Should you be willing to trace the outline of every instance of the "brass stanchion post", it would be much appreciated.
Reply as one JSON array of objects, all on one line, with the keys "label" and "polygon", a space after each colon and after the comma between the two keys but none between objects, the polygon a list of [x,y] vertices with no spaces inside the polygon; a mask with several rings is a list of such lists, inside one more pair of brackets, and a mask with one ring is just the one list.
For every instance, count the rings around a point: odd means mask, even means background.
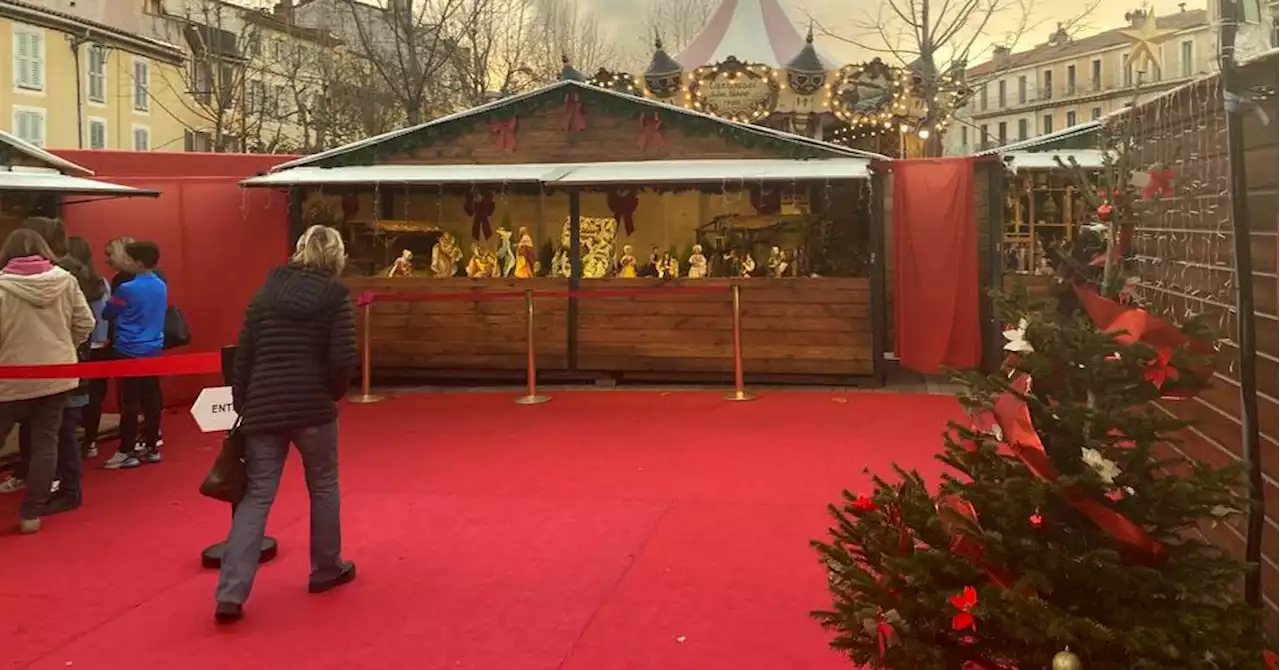
[{"label": "brass stanchion post", "polygon": [[732,317],[734,372],[734,391],[726,395],[726,399],[732,401],[748,401],[755,400],[756,396],[744,388],[744,380],[741,335],[741,287],[738,283],[731,286],[732,296]]},{"label": "brass stanchion post", "polygon": [[525,294],[527,325],[526,343],[527,347],[527,368],[526,372],[527,394],[514,399],[515,404],[522,405],[534,405],[546,403],[551,400],[550,396],[537,394],[537,375],[535,345],[535,317],[533,289],[526,289]]},{"label": "brass stanchion post", "polygon": [[380,401],[382,397],[371,392],[371,341],[372,319],[372,302],[364,305],[362,337],[361,386],[361,393],[351,396],[348,400],[353,403],[360,404],[368,404]]}]

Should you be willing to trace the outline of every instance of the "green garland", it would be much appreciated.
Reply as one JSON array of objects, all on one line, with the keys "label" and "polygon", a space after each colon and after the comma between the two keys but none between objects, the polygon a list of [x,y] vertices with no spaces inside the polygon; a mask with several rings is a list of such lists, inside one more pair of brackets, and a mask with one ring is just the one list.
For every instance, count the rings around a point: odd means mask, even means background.
[{"label": "green garland", "polygon": [[658,106],[588,88],[571,85],[551,88],[540,95],[512,101],[481,113],[437,124],[428,125],[400,136],[343,153],[317,162],[318,167],[375,166],[394,156],[404,156],[420,150],[441,146],[475,131],[478,126],[514,118],[531,116],[563,103],[562,95],[568,91],[578,92],[585,113],[595,112],[618,118],[640,119],[641,114],[657,114],[663,129],[675,129],[690,137],[722,137],[732,143],[747,149],[763,149],[781,158],[804,159],[844,157],[842,153],[763,132],[750,126],[695,115],[666,105]]}]

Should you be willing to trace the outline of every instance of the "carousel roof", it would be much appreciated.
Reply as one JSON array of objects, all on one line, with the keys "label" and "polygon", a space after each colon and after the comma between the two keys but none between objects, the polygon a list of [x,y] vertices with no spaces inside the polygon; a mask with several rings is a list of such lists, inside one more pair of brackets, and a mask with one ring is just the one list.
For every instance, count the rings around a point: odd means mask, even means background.
[{"label": "carousel roof", "polygon": [[[806,40],[790,21],[777,0],[722,0],[702,31],[675,59],[687,70],[724,61],[731,56],[744,63],[757,63],[779,69],[790,62],[806,47]],[[817,57],[827,69],[832,69],[837,62],[818,53]]]}]

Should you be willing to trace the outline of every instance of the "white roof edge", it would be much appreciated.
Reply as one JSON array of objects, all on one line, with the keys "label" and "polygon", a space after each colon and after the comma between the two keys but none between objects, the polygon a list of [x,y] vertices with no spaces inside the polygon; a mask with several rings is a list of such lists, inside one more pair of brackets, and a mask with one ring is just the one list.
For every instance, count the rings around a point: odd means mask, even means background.
[{"label": "white roof edge", "polygon": [[124,196],[136,196],[155,195],[157,191],[90,179],[79,176],[70,175],[51,169],[16,168],[8,170],[0,170],[0,192],[10,191],[91,195]]},{"label": "white roof edge", "polygon": [[75,174],[81,176],[92,176],[94,171],[61,158],[18,137],[8,132],[0,130],[0,143],[7,144],[19,152],[29,157],[47,164],[62,172]]},{"label": "white roof edge", "polygon": [[650,183],[750,182],[788,181],[802,179],[869,179],[872,159],[849,156],[810,160],[780,159],[724,159],[629,161],[560,164],[554,163],[510,164],[353,166],[329,168],[303,166],[250,178],[240,182],[243,187],[263,187],[386,184],[571,184]]},{"label": "white roof edge", "polygon": [[428,121],[418,125],[387,132],[319,153],[298,158],[272,167],[268,172],[275,172],[305,166],[371,146],[433,126],[477,115],[516,102],[534,97],[561,87],[574,86],[676,113],[707,119],[720,124],[740,127],[746,131],[833,152],[833,157],[841,155],[876,160],[890,160],[887,156],[842,146],[761,126],[737,123],[701,112],[572,80],[560,80],[536,89],[497,100]]}]

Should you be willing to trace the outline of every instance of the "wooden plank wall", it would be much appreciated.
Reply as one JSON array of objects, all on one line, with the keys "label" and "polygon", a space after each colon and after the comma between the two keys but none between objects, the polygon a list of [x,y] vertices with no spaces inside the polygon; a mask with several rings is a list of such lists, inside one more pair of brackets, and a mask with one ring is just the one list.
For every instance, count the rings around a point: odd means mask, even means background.
[{"label": "wooden plank wall", "polygon": [[[647,373],[731,373],[733,369],[731,285],[736,281],[727,279],[665,280],[645,278],[583,280],[581,290],[648,288],[654,294],[631,298],[579,300],[578,370],[619,373],[622,377],[645,378]],[[873,374],[869,278],[785,278],[741,280],[744,373],[758,380],[769,379],[802,381],[803,376],[869,376]],[[661,295],[666,288],[722,288],[716,294]]]},{"label": "wooden plank wall", "polygon": [[[1277,334],[1277,135],[1274,124],[1279,116],[1274,95],[1258,103],[1273,124],[1267,127],[1254,113],[1243,113],[1253,269],[1253,277],[1239,278],[1234,261],[1226,122],[1219,79],[1214,77],[1138,107],[1132,118],[1142,156],[1141,165],[1161,163],[1173,169],[1175,193],[1149,208],[1136,228],[1134,242],[1143,299],[1153,311],[1177,322],[1197,313],[1204,315],[1219,334],[1220,353],[1213,387],[1190,401],[1158,403],[1161,410],[1197,423],[1182,435],[1184,443],[1176,448],[1184,455],[1217,464],[1235,463],[1242,458],[1239,370],[1242,363],[1256,366],[1262,437],[1266,518],[1262,572],[1263,590],[1274,620],[1277,600],[1277,449],[1280,444],[1277,378],[1280,353]],[[1235,341],[1236,286],[1242,281],[1252,282],[1256,303],[1258,360],[1239,362]],[[1242,556],[1244,551],[1243,520],[1238,523],[1203,528],[1208,538]],[[1276,84],[1276,59],[1272,57],[1242,69],[1246,87]]]},{"label": "wooden plank wall", "polygon": [[[526,305],[523,299],[485,300],[484,295],[532,289],[542,291],[568,291],[568,279],[491,280],[416,278],[349,278],[345,280],[355,296],[362,292],[444,294],[475,293],[476,300],[400,301],[375,302],[372,306],[372,365],[376,379],[403,379],[428,370],[434,375],[474,378],[490,377],[517,378],[526,370]],[[563,370],[567,365],[567,298],[535,300],[535,339],[539,370]],[[363,313],[359,317],[363,328]]]}]

